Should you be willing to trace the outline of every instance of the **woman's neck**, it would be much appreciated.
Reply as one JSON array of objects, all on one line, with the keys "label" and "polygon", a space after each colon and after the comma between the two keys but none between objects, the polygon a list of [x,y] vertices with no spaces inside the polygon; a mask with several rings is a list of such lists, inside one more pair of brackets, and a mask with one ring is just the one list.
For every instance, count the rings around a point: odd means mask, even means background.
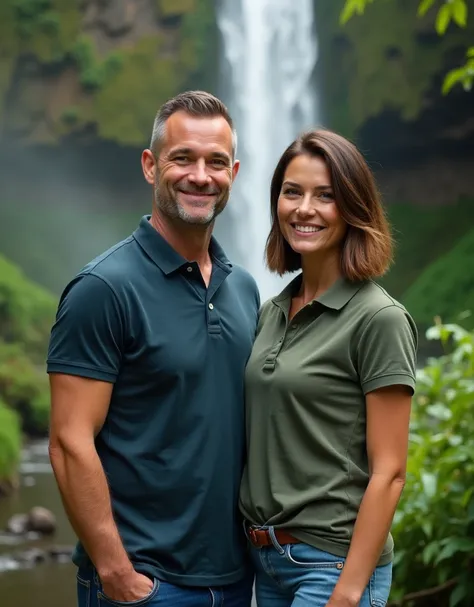
[{"label": "woman's neck", "polygon": [[340,252],[339,251],[329,256],[327,255],[316,260],[313,256],[302,259],[302,278],[301,287],[298,296],[302,300],[302,304],[305,305],[329,289],[342,275],[340,264]]}]

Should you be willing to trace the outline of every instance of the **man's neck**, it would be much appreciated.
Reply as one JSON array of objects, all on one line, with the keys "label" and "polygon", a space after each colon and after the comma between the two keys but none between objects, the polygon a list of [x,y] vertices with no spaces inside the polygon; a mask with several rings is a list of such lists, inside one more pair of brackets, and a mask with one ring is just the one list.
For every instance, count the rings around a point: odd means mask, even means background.
[{"label": "man's neck", "polygon": [[207,226],[193,225],[187,225],[183,222],[175,223],[166,218],[154,208],[150,219],[150,223],[173,248],[177,252],[188,261],[197,261],[203,275],[211,263],[209,252],[209,246],[212,234],[213,223]]}]

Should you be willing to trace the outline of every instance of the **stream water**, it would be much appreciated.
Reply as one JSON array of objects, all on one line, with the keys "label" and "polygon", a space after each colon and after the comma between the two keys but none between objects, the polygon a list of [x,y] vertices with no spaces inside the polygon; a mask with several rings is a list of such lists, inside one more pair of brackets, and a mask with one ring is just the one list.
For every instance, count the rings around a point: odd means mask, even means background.
[{"label": "stream water", "polygon": [[10,496],[0,500],[0,530],[4,529],[9,518],[15,514],[28,512],[32,507],[43,506],[54,513],[57,523],[56,533],[52,537],[33,540],[12,541],[11,537],[0,533],[0,607],[74,607],[76,603],[75,578],[75,568],[67,557],[61,562],[36,564],[32,566],[22,565],[15,559],[29,548],[50,548],[54,546],[73,546],[75,537],[65,515],[49,462],[46,441],[29,445],[24,451],[21,468],[20,489]]}]

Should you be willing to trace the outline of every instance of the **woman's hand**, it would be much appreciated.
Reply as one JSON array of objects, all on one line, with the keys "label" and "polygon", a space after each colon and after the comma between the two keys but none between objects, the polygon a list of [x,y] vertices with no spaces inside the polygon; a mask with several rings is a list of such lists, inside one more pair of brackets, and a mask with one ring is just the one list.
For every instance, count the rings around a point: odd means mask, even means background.
[{"label": "woman's hand", "polygon": [[343,597],[331,596],[328,603],[327,602],[326,607],[358,607],[360,601],[358,600],[351,599],[347,597]]}]

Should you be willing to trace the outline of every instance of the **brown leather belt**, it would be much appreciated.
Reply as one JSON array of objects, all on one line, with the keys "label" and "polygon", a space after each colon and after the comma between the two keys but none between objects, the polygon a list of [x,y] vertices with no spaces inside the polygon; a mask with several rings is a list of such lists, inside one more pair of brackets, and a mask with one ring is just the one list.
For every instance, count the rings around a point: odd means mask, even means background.
[{"label": "brown leather belt", "polygon": [[[254,547],[258,548],[273,545],[273,543],[268,529],[260,529],[250,526],[246,526],[247,536]],[[302,543],[290,534],[282,530],[274,529],[275,538],[280,545]]]}]

